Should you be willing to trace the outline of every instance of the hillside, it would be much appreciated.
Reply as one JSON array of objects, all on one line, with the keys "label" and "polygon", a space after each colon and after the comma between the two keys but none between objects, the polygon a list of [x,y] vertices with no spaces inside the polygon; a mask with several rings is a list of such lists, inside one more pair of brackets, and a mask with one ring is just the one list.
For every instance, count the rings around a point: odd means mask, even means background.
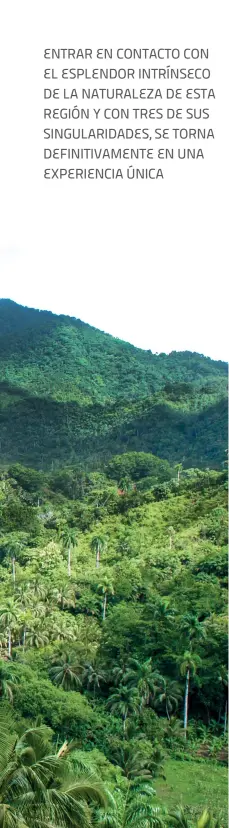
[{"label": "hillside", "polygon": [[0,768],[0,822],[6,828],[54,828],[220,828],[226,828],[227,636],[227,554],[226,365],[193,353],[154,354],[145,352],[74,319],[22,307],[4,299],[0,303],[0,418],[1,434],[0,489]]},{"label": "hillside", "polygon": [[[129,790],[133,811],[137,808],[135,784],[142,803],[148,792],[148,818],[155,828],[176,828],[177,824],[166,813],[184,801],[188,828],[195,828],[197,816],[208,806],[222,828],[226,825],[226,756],[227,572],[227,551],[226,472],[183,471],[175,480],[166,461],[139,453],[114,458],[108,465],[105,474],[94,472],[87,474],[68,468],[46,474],[15,464],[0,474],[0,651],[0,726],[2,712],[4,723],[21,735],[25,731],[35,751],[36,741],[27,728],[50,727],[49,751],[58,750],[64,740],[75,740],[71,761],[97,774],[113,793],[121,814]],[[188,669],[190,673],[188,700],[188,728],[184,729],[184,706]],[[124,471],[130,476],[123,492],[118,491],[117,480]],[[136,828],[145,828],[143,816],[137,818]],[[155,824],[155,805],[160,808],[161,818]],[[153,485],[148,473],[155,474],[157,483]],[[117,828],[127,825],[119,821]]]},{"label": "hillside", "polygon": [[185,467],[194,466],[220,468],[225,456],[227,425],[227,405],[226,401],[227,367],[225,363],[189,352],[156,355],[142,350],[93,328],[79,320],[23,307],[9,300],[0,300],[0,391],[1,457],[5,464],[16,461],[40,468],[57,467],[67,463],[83,462],[89,468],[97,468],[115,454],[130,451],[151,452],[173,463],[182,461]]}]

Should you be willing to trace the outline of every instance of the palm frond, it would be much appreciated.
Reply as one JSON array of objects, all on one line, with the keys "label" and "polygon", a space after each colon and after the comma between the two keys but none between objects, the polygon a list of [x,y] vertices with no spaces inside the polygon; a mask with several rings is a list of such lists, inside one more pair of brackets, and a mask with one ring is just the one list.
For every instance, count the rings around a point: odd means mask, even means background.
[{"label": "palm frond", "polygon": [[28,826],[20,812],[16,812],[8,805],[4,804],[0,804],[0,828],[28,828]]},{"label": "palm frond", "polygon": [[78,800],[68,792],[65,793],[54,790],[50,792],[50,800],[51,810],[53,813],[56,825],[65,826],[71,828],[71,826],[77,826],[77,828],[89,828],[90,822],[90,812],[89,810],[83,801]]},{"label": "palm frond", "polygon": [[17,740],[17,737],[15,733],[9,734],[9,730],[1,724],[0,725],[0,773],[5,769],[7,764],[10,762],[14,752],[15,745]]},{"label": "palm frond", "polygon": [[183,807],[180,807],[173,811],[169,814],[169,822],[177,828],[189,828],[188,821],[185,814]]},{"label": "palm frond", "polygon": [[110,803],[112,796],[108,796],[108,792],[103,788],[104,787],[91,776],[91,780],[87,778],[81,778],[78,782],[74,782],[71,786],[68,787],[66,792],[70,796],[75,800],[83,799],[88,802],[92,802],[96,803],[101,806],[106,807],[109,799]]}]

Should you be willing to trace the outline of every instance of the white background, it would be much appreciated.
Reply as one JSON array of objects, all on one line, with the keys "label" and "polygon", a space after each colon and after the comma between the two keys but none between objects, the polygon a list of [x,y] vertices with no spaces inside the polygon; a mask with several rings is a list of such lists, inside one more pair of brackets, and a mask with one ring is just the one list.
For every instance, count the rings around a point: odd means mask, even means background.
[{"label": "white background", "polygon": [[[228,60],[226,2],[170,0],[157,2],[125,0],[80,2],[53,0],[9,0],[1,9],[1,131],[0,296],[9,297],[20,303],[76,316],[114,335],[154,351],[194,350],[219,359],[227,359],[226,336],[226,238],[227,232],[225,170],[228,148],[226,127]],[[139,47],[152,48],[209,47],[212,84],[216,92],[213,123],[217,140],[206,142],[206,162],[167,162],[165,181],[44,181],[43,176],[43,96],[44,48],[58,48]],[[191,121],[188,125],[198,127],[200,123]],[[208,85],[199,81],[194,84],[200,87]],[[85,126],[75,122],[71,126]],[[105,82],[96,85],[107,86]]]}]

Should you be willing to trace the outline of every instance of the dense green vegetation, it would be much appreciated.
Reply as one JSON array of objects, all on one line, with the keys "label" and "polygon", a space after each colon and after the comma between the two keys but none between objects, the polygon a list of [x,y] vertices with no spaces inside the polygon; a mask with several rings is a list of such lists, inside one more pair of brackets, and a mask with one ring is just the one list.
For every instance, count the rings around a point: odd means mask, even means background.
[{"label": "dense green vegetation", "polygon": [[[14,713],[14,727],[18,733],[33,726],[38,718],[53,731],[55,750],[65,741],[76,740],[77,754],[73,751],[72,760],[89,763],[87,773],[99,776],[118,799],[122,811],[127,783],[132,785],[129,807],[136,813],[136,794],[144,800],[149,793],[150,822],[160,819],[166,823],[165,807],[174,804],[174,796],[164,798],[160,775],[166,775],[166,757],[172,758],[182,769],[184,760],[209,764],[218,760],[218,767],[226,761],[225,743],[227,724],[226,692],[227,639],[226,606],[227,551],[226,472],[172,469],[165,462],[142,453],[113,458],[104,472],[83,472],[75,467],[44,473],[15,464],[1,472],[0,495],[1,532],[0,541],[0,634],[2,658],[0,665],[0,690],[6,718]],[[192,821],[207,804],[219,816],[219,801],[194,796],[192,808],[189,795],[187,803]],[[222,797],[221,820],[225,820],[225,804]],[[144,791],[144,784],[151,785],[148,794]],[[181,788],[180,804],[186,789]],[[184,718],[185,698],[188,714]]]},{"label": "dense green vegetation", "polygon": [[97,468],[115,454],[130,451],[151,452],[171,462],[183,462],[186,467],[194,466],[219,468],[224,459],[227,425],[227,406],[226,399],[227,365],[198,354],[188,352],[157,355],[141,350],[101,332],[78,320],[22,307],[8,300],[0,300],[0,378],[1,396],[0,415],[2,459],[6,462],[21,461],[40,468],[55,467],[81,460],[89,468]]},{"label": "dense green vegetation", "polygon": [[91,828],[214,828],[226,825],[227,645],[227,469],[223,420],[226,367],[196,354],[153,355],[133,348],[76,320],[18,307],[13,302],[0,301],[2,369],[0,499],[0,828]]}]

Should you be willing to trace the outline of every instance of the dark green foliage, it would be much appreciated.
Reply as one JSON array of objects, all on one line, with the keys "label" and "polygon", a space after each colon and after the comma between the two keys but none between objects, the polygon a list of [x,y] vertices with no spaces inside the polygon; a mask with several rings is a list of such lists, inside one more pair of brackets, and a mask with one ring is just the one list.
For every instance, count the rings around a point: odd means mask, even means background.
[{"label": "dark green foliage", "polygon": [[15,479],[25,492],[26,491],[35,493],[40,491],[44,485],[44,477],[42,473],[38,471],[31,468],[25,468],[22,464],[16,463],[11,465],[9,469],[9,473],[10,477]]},{"label": "dark green foliage", "polygon": [[0,300],[1,403],[0,414],[2,458],[6,462],[25,462],[29,465],[44,468],[82,461],[90,468],[94,468],[114,455],[126,452],[142,452],[151,453],[167,460],[172,464],[182,459],[186,466],[219,466],[224,460],[227,415],[225,402],[227,377],[227,365],[221,361],[215,362],[201,355],[189,352],[153,355],[112,337],[75,319],[21,307],[7,300]]},{"label": "dark green foliage", "polygon": [[20,501],[19,498],[12,495],[8,500],[8,501],[2,508],[2,510],[0,505],[1,525],[2,531],[25,530],[28,532],[39,534],[40,528],[38,519],[36,514],[31,507]]},{"label": "dark green foliage", "polygon": [[135,482],[145,478],[150,477],[154,483],[168,481],[172,476],[172,470],[170,467],[168,462],[160,460],[160,458],[143,452],[128,452],[114,458],[108,463],[106,470],[107,476],[119,482],[124,478],[128,478]]}]

